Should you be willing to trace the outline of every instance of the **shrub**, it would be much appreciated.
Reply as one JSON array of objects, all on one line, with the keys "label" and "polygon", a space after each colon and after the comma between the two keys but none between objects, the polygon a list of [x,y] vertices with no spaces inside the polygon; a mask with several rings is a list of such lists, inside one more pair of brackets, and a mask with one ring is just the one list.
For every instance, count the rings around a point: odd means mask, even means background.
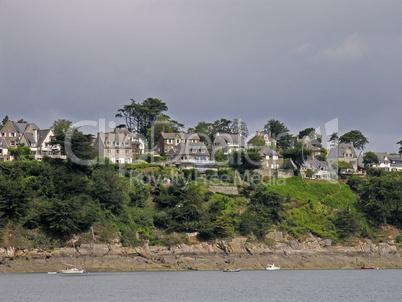
[{"label": "shrub", "polygon": [[397,237],[396,235],[396,242],[398,243],[402,243],[402,235],[398,235]]}]

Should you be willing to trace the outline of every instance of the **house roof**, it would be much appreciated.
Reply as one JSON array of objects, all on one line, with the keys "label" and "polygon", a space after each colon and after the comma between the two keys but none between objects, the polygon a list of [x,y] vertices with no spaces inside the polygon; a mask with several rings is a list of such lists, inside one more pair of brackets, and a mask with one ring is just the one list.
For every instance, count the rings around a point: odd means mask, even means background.
[{"label": "house roof", "polygon": [[192,155],[197,156],[209,156],[209,152],[206,146],[203,142],[199,142],[195,143],[189,142],[191,143],[181,143],[175,147],[175,149],[170,150],[168,153],[169,156]]},{"label": "house roof", "polygon": [[376,155],[377,155],[378,158],[380,162],[384,162],[385,160],[385,158],[389,158],[387,154],[387,152],[372,152]]},{"label": "house roof", "polygon": [[354,148],[352,143],[339,143],[337,147],[334,147],[330,149],[328,153],[327,158],[341,158],[345,152],[345,151],[349,149],[352,151],[353,157],[353,158],[357,158],[356,152]]},{"label": "house roof", "polygon": [[38,144],[39,146],[43,144],[44,141],[51,131],[51,129],[45,129],[41,130],[38,130]]},{"label": "house roof", "polygon": [[265,148],[260,149],[258,153],[263,156],[278,156],[280,158],[284,157],[281,155],[276,151],[270,148],[265,147]]},{"label": "house roof", "polygon": [[310,156],[309,156],[303,164],[304,167],[308,169],[314,169],[321,170],[322,168],[326,170],[328,170],[328,166],[314,157]]},{"label": "house roof", "polygon": [[20,133],[24,133],[30,126],[34,129],[39,129],[39,128],[36,124],[32,123],[22,123],[12,122],[12,125],[15,130]]},{"label": "house roof", "polygon": [[0,137],[0,148],[8,148],[8,146],[6,140],[3,139],[5,138]]},{"label": "house roof", "polygon": [[188,140],[186,139],[200,140],[200,139],[197,133],[164,133],[164,132],[160,134],[164,140],[169,139],[175,139],[177,135],[178,136],[182,139]]},{"label": "house roof", "polygon": [[238,145],[241,147],[245,147],[245,142],[244,137],[243,137],[239,134],[233,134],[217,133],[214,140],[214,144],[216,144],[224,146],[228,145],[229,143],[234,145]]},{"label": "house roof", "polygon": [[247,144],[249,144],[253,142],[251,141],[255,138],[257,138],[263,141],[267,141],[272,143],[276,143],[276,140],[274,139],[268,134],[264,132],[260,132],[258,131],[256,135],[247,142]]}]

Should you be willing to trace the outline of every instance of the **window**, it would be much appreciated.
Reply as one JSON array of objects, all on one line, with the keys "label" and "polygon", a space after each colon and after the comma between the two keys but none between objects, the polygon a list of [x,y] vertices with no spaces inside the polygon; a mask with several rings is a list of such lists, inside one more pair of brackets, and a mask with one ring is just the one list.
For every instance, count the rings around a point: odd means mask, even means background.
[{"label": "window", "polygon": [[9,137],[15,137],[15,133],[9,133]]},{"label": "window", "polygon": [[120,150],[116,150],[116,154],[119,154],[120,152]]},{"label": "window", "polygon": [[107,154],[111,154],[111,150],[107,150]]},{"label": "window", "polygon": [[109,141],[105,144],[108,146],[112,145],[111,144],[111,142]]},{"label": "window", "polygon": [[125,150],[125,154],[129,154],[129,151],[131,150]]},{"label": "window", "polygon": [[120,146],[120,142],[116,142],[116,146]]}]

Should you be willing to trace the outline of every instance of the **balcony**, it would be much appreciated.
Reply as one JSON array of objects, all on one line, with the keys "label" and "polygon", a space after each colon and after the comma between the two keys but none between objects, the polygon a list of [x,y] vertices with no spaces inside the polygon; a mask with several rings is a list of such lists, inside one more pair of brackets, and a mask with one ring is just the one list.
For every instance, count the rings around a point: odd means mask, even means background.
[{"label": "balcony", "polygon": [[215,165],[215,161],[213,160],[205,160],[187,159],[176,159],[178,160],[174,160],[175,164],[186,164],[203,165]]}]

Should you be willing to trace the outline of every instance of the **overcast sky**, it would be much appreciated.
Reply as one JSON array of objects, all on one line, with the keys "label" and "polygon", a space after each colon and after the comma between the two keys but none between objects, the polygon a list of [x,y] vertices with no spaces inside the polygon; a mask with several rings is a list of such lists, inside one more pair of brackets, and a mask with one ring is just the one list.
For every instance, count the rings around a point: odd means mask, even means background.
[{"label": "overcast sky", "polygon": [[191,128],[200,121],[213,121],[220,118],[240,118],[248,124],[250,132],[262,129],[269,119],[279,119],[295,134],[307,127],[320,127],[338,117],[339,134],[358,129],[371,141],[366,150],[375,151],[398,152],[397,141],[402,140],[402,0],[374,1],[310,1],[254,1],[162,0],[124,1],[78,0],[64,1],[0,0],[0,122],[6,114],[14,121],[22,118],[43,128],[49,128],[54,120],[65,118],[75,123],[86,120],[122,123],[115,116],[117,109],[130,102],[130,97],[140,102],[149,97],[158,98],[166,102],[169,108],[167,114]]}]

